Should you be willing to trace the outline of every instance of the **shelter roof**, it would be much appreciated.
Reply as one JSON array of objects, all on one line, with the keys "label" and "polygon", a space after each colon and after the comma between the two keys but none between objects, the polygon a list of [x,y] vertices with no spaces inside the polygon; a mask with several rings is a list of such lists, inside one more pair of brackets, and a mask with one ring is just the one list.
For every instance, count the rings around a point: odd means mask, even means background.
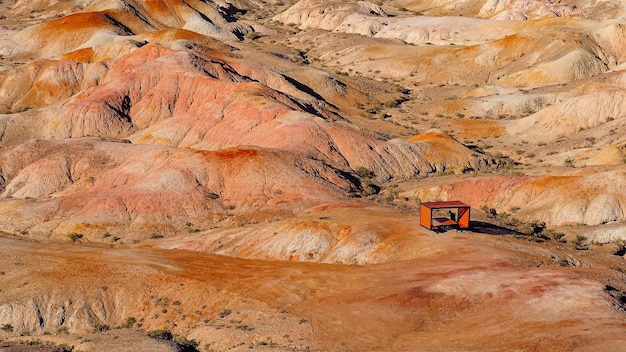
[{"label": "shelter roof", "polygon": [[470,206],[463,203],[459,201],[444,201],[440,202],[422,202],[421,205],[425,206],[432,209],[437,208],[470,208]]}]

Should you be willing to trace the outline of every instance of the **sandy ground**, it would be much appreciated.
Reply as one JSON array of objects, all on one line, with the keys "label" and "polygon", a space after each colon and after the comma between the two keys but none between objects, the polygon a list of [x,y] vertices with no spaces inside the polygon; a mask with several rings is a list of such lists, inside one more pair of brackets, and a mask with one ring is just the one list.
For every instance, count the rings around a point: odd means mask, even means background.
[{"label": "sandy ground", "polygon": [[[141,248],[116,248],[33,242],[6,236],[1,238],[3,282],[0,301],[11,302],[14,313],[21,304],[26,316],[33,301],[41,306],[42,330],[47,331],[60,328],[46,316],[46,309],[67,305],[68,300],[83,311],[89,307],[95,320],[102,318],[112,327],[120,326],[128,316],[136,317],[142,330],[168,329],[220,351],[241,344],[236,351],[270,344],[285,350],[310,349],[319,350],[468,350],[595,350],[614,351],[626,326],[623,310],[602,281],[617,281],[612,287],[619,293],[624,287],[598,263],[601,253],[586,257],[563,246],[467,232],[459,233],[450,232],[436,237],[424,257],[402,262],[362,266],[315,264],[246,260],[188,251]],[[74,308],[67,306],[68,324],[72,324],[72,313]],[[0,307],[0,317],[9,311],[6,304]],[[77,342],[61,337],[59,342]],[[147,342],[137,338],[139,347]]]},{"label": "sandy ground", "polygon": [[[625,128],[623,28],[620,3],[590,4],[579,1],[562,4],[508,2],[499,14],[486,3],[455,3],[453,10],[436,2],[385,1],[386,18],[374,5],[337,1],[338,14],[317,10],[324,2],[302,1],[303,8],[285,16],[287,24],[276,21],[295,1],[255,4],[240,0],[218,10],[214,2],[169,1],[170,7],[132,0],[108,11],[101,2],[0,1],[0,94],[3,112],[0,122],[0,215],[9,234],[0,234],[0,351],[117,351],[169,351],[193,340],[191,351],[626,351],[626,280],[623,242],[594,243],[608,231],[624,238],[624,152]],[[473,219],[498,231],[432,233],[418,227],[414,208],[429,195],[435,198],[459,197],[474,202]],[[569,244],[499,229],[505,218],[490,218],[478,208],[490,208],[560,224]],[[204,122],[231,114],[227,124],[202,143],[177,146],[173,142],[192,130],[192,137],[206,136]],[[426,155],[436,156],[426,175],[406,166]],[[51,138],[67,125],[93,139]],[[430,134],[432,143],[395,151],[398,162],[389,167],[395,146],[419,141]],[[136,101],[168,71],[176,68],[141,104]],[[72,115],[76,101],[92,114],[81,131],[83,114]],[[599,205],[588,217],[589,227],[578,218],[596,198]],[[172,341],[148,337],[154,330],[172,331]],[[221,163],[206,164],[192,156],[213,154]],[[264,150],[256,165],[234,154],[255,155]],[[571,244],[575,237],[592,235],[580,249]],[[255,120],[278,121],[260,133]],[[356,170],[365,164],[378,174],[359,176]],[[207,35],[175,30],[155,31],[171,27],[184,27]],[[59,117],[40,135],[32,131]],[[89,143],[108,150],[93,154]],[[75,11],[79,16],[52,21]],[[377,26],[391,26],[376,37]],[[463,154],[452,169],[447,163]],[[204,171],[229,171],[215,176]]]}]

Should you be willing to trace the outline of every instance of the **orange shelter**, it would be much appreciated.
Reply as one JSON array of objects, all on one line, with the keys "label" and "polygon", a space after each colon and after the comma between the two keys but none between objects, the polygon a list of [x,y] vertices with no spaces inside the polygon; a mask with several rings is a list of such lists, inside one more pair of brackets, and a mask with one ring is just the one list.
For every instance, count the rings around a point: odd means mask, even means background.
[{"label": "orange shelter", "polygon": [[[456,227],[459,229],[465,229],[469,228],[471,207],[459,201],[445,201],[443,202],[422,202],[420,205],[420,225],[430,230],[435,230],[444,227]],[[443,216],[437,215],[443,211],[448,211],[447,216]],[[451,211],[454,209],[456,210],[456,214]]]}]

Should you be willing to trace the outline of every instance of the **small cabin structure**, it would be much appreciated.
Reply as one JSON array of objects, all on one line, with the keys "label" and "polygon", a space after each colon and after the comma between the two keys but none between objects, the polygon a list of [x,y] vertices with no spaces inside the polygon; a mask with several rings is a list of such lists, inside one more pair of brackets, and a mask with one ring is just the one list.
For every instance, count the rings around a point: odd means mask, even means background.
[{"label": "small cabin structure", "polygon": [[470,219],[471,207],[459,201],[445,201],[441,202],[424,202],[420,203],[420,225],[432,231],[441,230],[448,228],[467,229],[470,225]]}]

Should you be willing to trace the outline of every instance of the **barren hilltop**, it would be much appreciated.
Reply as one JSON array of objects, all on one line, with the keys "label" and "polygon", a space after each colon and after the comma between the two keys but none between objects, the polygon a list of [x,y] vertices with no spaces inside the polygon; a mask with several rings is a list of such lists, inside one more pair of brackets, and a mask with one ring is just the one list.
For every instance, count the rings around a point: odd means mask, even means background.
[{"label": "barren hilltop", "polygon": [[[480,1],[156,0],[0,0],[0,351],[626,351],[626,6],[618,0]],[[472,207],[470,229],[443,228],[434,232],[420,225],[420,203],[459,200]]]}]

